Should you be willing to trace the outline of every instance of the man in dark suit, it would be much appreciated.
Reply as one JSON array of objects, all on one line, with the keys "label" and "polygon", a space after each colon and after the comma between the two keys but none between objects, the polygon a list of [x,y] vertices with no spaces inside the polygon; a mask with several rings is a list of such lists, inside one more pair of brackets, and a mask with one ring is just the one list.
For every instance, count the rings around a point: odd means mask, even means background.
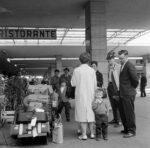
[{"label": "man in dark suit", "polygon": [[71,90],[72,92],[71,88],[72,90],[71,83],[71,75],[69,73],[69,68],[66,67],[64,70],[64,74],[61,75],[59,80],[61,85],[61,82],[65,81],[67,86],[67,92],[66,92],[68,97],[70,98],[71,96]]},{"label": "man in dark suit", "polygon": [[60,81],[59,74],[60,71],[57,69],[55,69],[55,74],[51,79],[51,84],[54,91],[55,89],[57,93],[59,91],[60,83],[59,85]]},{"label": "man in dark suit", "polygon": [[129,60],[128,62],[128,51],[126,50],[122,50],[118,52],[119,58],[121,65],[120,80],[120,87],[119,87],[120,92],[119,107],[120,114],[124,129],[124,130],[121,131],[121,133],[124,133],[124,138],[128,138],[134,136],[135,136],[136,132],[135,114],[134,109],[134,104],[136,93],[136,88],[138,85],[138,79],[135,67]]}]

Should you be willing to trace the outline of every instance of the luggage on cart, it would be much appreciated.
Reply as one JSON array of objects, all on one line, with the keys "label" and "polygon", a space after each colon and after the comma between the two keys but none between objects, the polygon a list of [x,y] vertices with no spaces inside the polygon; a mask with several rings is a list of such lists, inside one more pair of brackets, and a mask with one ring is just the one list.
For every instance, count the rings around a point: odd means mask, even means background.
[{"label": "luggage on cart", "polygon": [[20,123],[27,123],[32,121],[30,120],[34,117],[38,118],[37,119],[37,122],[47,122],[48,120],[48,118],[46,112],[22,112],[18,113],[17,121],[15,122]]}]

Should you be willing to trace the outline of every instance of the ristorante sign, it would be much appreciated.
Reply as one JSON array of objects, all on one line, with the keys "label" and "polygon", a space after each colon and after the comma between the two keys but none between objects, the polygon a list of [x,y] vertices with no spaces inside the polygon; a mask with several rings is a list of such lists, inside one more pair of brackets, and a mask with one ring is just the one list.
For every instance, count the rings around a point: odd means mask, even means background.
[{"label": "ristorante sign", "polygon": [[56,29],[10,29],[6,28],[4,29],[0,29],[0,39],[56,39],[57,37],[56,33]]}]

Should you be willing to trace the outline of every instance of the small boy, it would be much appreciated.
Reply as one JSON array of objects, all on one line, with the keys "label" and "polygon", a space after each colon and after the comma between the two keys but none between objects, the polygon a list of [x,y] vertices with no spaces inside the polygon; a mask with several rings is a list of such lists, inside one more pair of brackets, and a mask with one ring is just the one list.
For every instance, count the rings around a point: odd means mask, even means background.
[{"label": "small boy", "polygon": [[60,89],[58,95],[59,93],[59,97],[58,101],[59,101],[58,108],[58,112],[60,115],[64,106],[65,108],[66,121],[69,122],[70,120],[70,106],[69,99],[67,95],[67,88],[66,81],[62,81],[60,85]]},{"label": "small boy", "polygon": [[102,98],[103,96],[103,90],[100,88],[98,88],[95,93],[95,98],[93,102],[92,103],[92,108],[95,114],[96,126],[96,141],[99,141],[101,139],[101,135],[102,135],[104,140],[108,140],[107,133],[108,135],[108,120],[109,110],[109,106],[107,100]]}]

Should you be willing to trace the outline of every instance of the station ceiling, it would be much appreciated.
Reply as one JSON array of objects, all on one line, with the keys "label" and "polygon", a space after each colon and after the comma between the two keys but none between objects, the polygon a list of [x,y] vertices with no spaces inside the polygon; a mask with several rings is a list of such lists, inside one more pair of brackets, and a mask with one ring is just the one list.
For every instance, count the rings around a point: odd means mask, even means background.
[{"label": "station ceiling", "polygon": [[[24,0],[12,0],[14,1],[6,0],[0,0],[0,27],[32,27],[45,28],[43,27],[50,28],[58,28],[73,29],[71,28],[80,29],[85,29],[85,6],[88,0],[54,0],[56,1],[48,0],[32,0],[28,1]],[[106,0],[106,15],[107,29],[114,30],[118,29],[121,33],[124,29],[127,35],[127,33],[129,38],[124,41],[125,42],[133,38],[136,34],[130,36],[128,32],[130,30],[142,30],[145,32],[150,30],[150,0]],[[84,43],[83,39],[83,45],[76,45],[78,46],[68,45],[59,46],[53,45],[54,46],[49,45],[45,46],[46,45],[31,45],[33,46],[23,44],[19,46],[15,46],[14,40],[12,45],[3,44],[0,40],[0,50],[5,50],[9,58],[28,58],[53,57],[56,55],[60,54],[64,57],[78,57],[81,52],[85,50]],[[150,54],[149,47],[119,47],[120,48],[129,48],[131,56],[140,56],[146,54]],[[112,35],[108,30],[107,32],[108,36],[107,40],[109,43],[113,41],[117,43],[117,36],[118,34],[114,31]],[[37,67],[41,62],[40,60],[39,63],[31,62],[29,67]],[[116,45],[109,45],[108,49],[118,48],[119,43]],[[47,60],[47,65],[39,66],[44,68],[44,67],[49,65],[51,63]],[[23,65],[29,65],[24,61]]]},{"label": "station ceiling", "polygon": [[[88,1],[89,0],[32,0],[28,1],[24,0],[12,0],[14,1],[6,0],[0,0],[0,26],[9,26],[42,27],[66,28],[85,28],[85,6]],[[112,29],[150,29],[150,0],[106,0],[106,14],[107,28]]]}]

